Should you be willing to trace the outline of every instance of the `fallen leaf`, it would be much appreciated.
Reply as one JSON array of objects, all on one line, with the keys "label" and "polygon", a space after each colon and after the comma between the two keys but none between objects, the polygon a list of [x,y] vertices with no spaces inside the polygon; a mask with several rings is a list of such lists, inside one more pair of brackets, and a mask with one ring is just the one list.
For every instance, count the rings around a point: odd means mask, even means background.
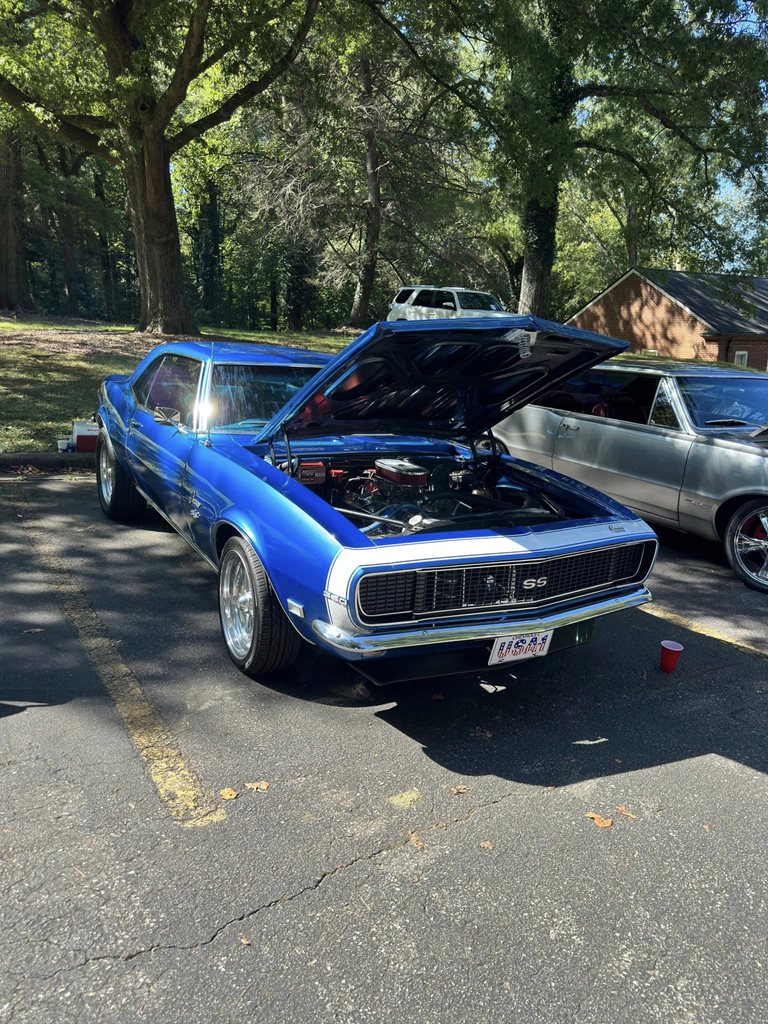
[{"label": "fallen leaf", "polygon": [[44,629],[39,627],[35,627],[37,628],[32,628],[26,629],[22,631],[22,635],[27,634],[33,634],[38,633],[44,631]]},{"label": "fallen leaf", "polygon": [[637,815],[628,810],[628,808],[623,805],[617,808],[617,812],[633,820],[637,820]]},{"label": "fallen leaf", "polygon": [[494,844],[490,841],[487,840],[480,842],[479,846],[483,849],[490,850],[494,848]]},{"label": "fallen leaf", "polygon": [[597,827],[602,829],[609,828],[613,825],[613,820],[609,818],[604,818],[595,812],[588,812],[585,817],[592,819]]},{"label": "fallen leaf", "polygon": [[411,832],[409,836],[409,842],[412,846],[418,850],[422,850],[426,848],[426,844],[420,837],[417,832]]},{"label": "fallen leaf", "polygon": [[469,791],[469,787],[465,785],[457,785],[455,786],[451,786],[450,789],[453,795],[461,795],[465,794]]},{"label": "fallen leaf", "polygon": [[270,782],[263,780],[255,782],[246,782],[246,788],[259,792],[267,792],[270,786]]},{"label": "fallen leaf", "polygon": [[615,763],[618,765],[622,763],[622,759],[620,758],[615,758]]},{"label": "fallen leaf", "polygon": [[242,933],[238,933],[238,937],[241,943],[246,946],[250,946],[251,944],[250,940]]},{"label": "fallen leaf", "polygon": [[412,789],[396,795],[392,796],[386,798],[389,803],[399,809],[408,809],[412,807],[422,799],[422,795],[418,789]]},{"label": "fallen leaf", "polygon": [[715,826],[709,823],[703,823],[702,827],[705,832],[710,832]]},{"label": "fallen leaf", "polygon": [[238,794],[239,793],[232,788],[228,787],[221,790],[220,793],[221,798],[225,800],[233,800],[237,798]]},{"label": "fallen leaf", "polygon": [[435,701],[443,701],[446,699],[445,698],[444,694],[440,693],[433,693],[432,696],[432,700]]}]

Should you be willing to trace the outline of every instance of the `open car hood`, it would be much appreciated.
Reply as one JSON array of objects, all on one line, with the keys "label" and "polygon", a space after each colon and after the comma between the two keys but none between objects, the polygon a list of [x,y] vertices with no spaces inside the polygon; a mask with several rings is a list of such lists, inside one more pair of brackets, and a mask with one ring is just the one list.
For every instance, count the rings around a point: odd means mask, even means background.
[{"label": "open car hood", "polygon": [[466,439],[479,436],[516,410],[552,390],[567,379],[629,347],[627,342],[528,316],[377,323],[330,362],[266,424],[257,440],[268,441],[286,435],[293,437],[358,434],[386,434],[431,435]]}]

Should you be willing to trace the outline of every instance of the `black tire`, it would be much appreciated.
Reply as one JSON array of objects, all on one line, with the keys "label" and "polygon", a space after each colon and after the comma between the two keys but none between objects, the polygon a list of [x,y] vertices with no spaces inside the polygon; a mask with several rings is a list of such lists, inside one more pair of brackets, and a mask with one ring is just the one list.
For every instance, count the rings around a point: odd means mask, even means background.
[{"label": "black tire", "polygon": [[[490,439],[482,438],[476,444],[477,451],[486,453],[493,451]],[[509,450],[506,444],[495,435],[494,434],[495,446],[497,452],[504,455],[509,455]]]},{"label": "black tire", "polygon": [[749,501],[740,506],[730,519],[724,538],[725,551],[729,564],[734,572],[746,586],[763,593],[768,593],[768,497]]},{"label": "black tire", "polygon": [[106,516],[113,520],[123,522],[133,522],[141,516],[146,506],[145,500],[137,490],[128,472],[115,456],[106,431],[103,427],[97,437],[96,456],[96,474],[97,488],[100,504]]},{"label": "black tire", "polygon": [[224,545],[219,566],[219,614],[223,637],[230,658],[241,671],[252,677],[261,676],[288,668],[297,661],[303,641],[286,616],[275,596],[263,567],[250,544],[241,537],[232,537]]}]

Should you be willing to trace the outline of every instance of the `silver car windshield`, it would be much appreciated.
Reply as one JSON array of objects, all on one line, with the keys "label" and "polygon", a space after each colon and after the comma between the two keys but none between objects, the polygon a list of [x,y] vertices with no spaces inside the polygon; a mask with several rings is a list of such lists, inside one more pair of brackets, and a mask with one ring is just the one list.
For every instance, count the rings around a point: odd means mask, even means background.
[{"label": "silver car windshield", "polygon": [[208,427],[212,430],[252,430],[265,424],[320,370],[318,366],[290,366],[251,364],[216,364],[213,369],[209,396]]},{"label": "silver car windshield", "polygon": [[474,310],[493,311],[498,312],[504,310],[501,302],[493,295],[489,293],[482,293],[470,291],[457,291],[456,293],[461,308]]},{"label": "silver car windshield", "polygon": [[722,377],[678,377],[677,382],[692,421],[697,427],[740,426],[760,426],[768,423],[768,374],[765,378],[757,377],[732,378]]}]

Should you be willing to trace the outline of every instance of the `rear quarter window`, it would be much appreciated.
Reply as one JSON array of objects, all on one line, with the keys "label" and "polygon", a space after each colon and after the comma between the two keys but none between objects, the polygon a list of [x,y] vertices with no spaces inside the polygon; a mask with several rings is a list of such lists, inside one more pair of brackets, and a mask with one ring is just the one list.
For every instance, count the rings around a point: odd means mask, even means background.
[{"label": "rear quarter window", "polygon": [[399,304],[406,303],[411,296],[414,292],[414,289],[410,288],[406,288],[399,291],[395,297],[394,303]]}]

